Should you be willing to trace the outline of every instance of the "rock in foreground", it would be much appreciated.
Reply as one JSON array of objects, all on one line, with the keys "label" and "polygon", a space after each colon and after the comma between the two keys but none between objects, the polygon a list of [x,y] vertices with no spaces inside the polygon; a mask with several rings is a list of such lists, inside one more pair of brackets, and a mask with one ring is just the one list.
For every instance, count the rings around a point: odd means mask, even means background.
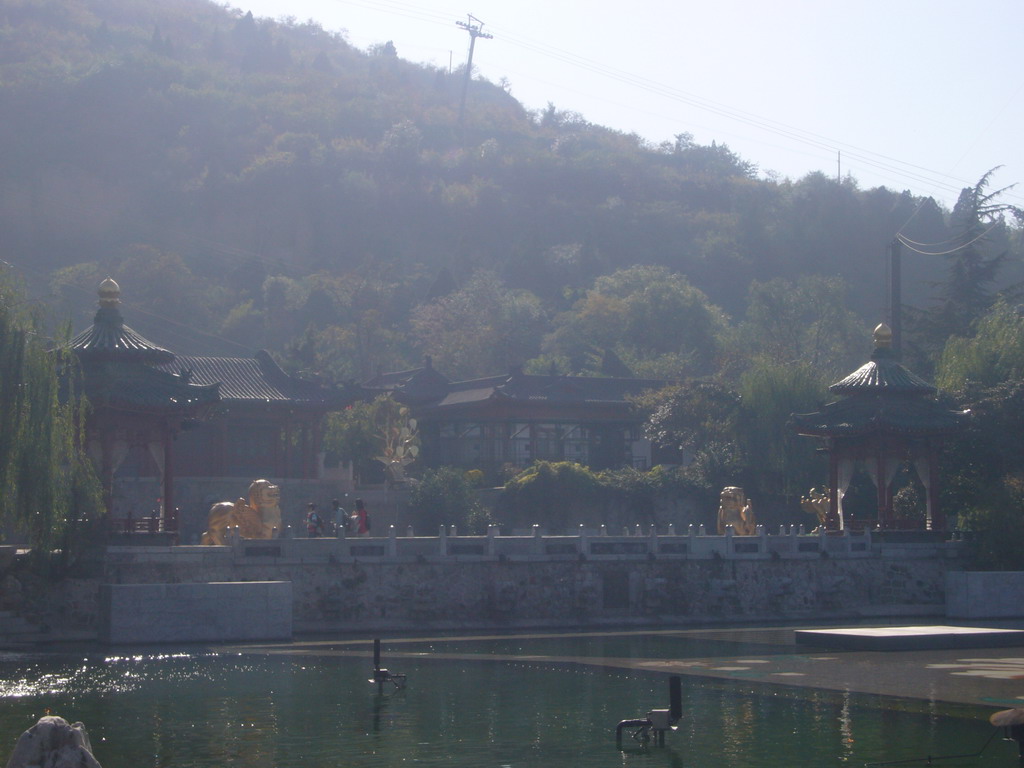
[{"label": "rock in foreground", "polygon": [[81,721],[71,724],[59,716],[44,716],[37,723],[22,734],[17,741],[13,754],[7,764],[7,768],[102,768],[92,753],[89,738]]}]

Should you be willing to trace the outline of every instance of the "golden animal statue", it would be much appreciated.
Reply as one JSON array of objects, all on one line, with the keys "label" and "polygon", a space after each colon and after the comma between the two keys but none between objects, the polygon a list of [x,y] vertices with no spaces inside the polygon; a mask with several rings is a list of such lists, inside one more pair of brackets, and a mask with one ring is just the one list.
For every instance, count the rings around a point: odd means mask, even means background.
[{"label": "golden animal statue", "polygon": [[827,519],[830,507],[830,492],[828,487],[822,489],[814,488],[810,489],[807,496],[801,497],[800,504],[803,511],[816,516],[820,528],[827,528]]},{"label": "golden animal statue", "polygon": [[237,526],[241,537],[251,539],[269,539],[277,535],[281,527],[280,488],[266,479],[257,479],[250,485],[248,504],[243,497],[234,502],[225,501],[213,505],[209,511],[207,530],[202,534],[201,543],[205,545],[224,545],[228,529]]},{"label": "golden animal statue", "polygon": [[717,528],[719,535],[724,535],[726,531],[726,526],[732,525],[736,535],[754,535],[756,531],[756,520],[753,510],[751,501],[747,499],[742,488],[731,486],[723,488],[720,497],[720,506],[718,512]]}]

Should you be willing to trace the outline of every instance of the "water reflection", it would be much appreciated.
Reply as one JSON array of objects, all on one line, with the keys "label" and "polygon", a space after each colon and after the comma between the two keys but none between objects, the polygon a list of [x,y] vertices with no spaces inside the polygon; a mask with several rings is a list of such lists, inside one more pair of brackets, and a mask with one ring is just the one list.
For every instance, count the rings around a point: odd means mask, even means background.
[{"label": "water reflection", "polygon": [[[682,648],[678,639],[665,636],[457,639],[403,644],[402,650],[424,653],[395,659],[392,666],[409,675],[408,688],[381,694],[366,680],[373,668],[368,645],[336,644],[294,652],[190,653],[78,656],[0,656],[0,732],[8,741],[0,746],[0,760],[13,745],[14,738],[48,708],[65,717],[85,722],[103,768],[185,767],[328,768],[410,764],[459,768],[473,766],[641,766],[645,768],[741,765],[750,768],[833,765],[966,752],[984,742],[991,730],[982,718],[951,717],[935,704],[694,677],[683,679],[683,718],[663,749],[630,744],[622,754],[614,746],[615,724],[667,705],[667,676],[592,664],[574,665],[513,658],[551,653],[559,657],[687,658],[707,649],[702,643]],[[1012,746],[971,761],[970,765],[1007,765]],[[753,646],[738,644],[731,651],[748,654]],[[762,656],[767,647],[754,644]]]}]

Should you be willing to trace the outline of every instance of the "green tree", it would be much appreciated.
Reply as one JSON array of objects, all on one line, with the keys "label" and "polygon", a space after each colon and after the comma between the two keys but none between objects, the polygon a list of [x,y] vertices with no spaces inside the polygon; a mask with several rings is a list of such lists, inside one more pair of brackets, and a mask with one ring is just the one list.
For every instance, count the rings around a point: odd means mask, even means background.
[{"label": "green tree", "polygon": [[[56,542],[70,519],[94,517],[100,505],[99,486],[93,468],[82,448],[86,403],[74,392],[74,359],[67,350],[47,351],[38,335],[39,320],[18,310],[24,306],[22,295],[4,275],[0,275],[0,521],[27,535],[34,547],[45,550]],[[57,370],[63,370],[68,390],[61,396]]]},{"label": "green tree", "polygon": [[411,317],[413,331],[425,351],[432,355],[437,368],[452,378],[468,378],[506,371],[513,366],[520,365],[537,354],[540,336],[546,328],[547,321],[537,298],[530,292],[509,290],[493,273],[479,272],[463,288],[414,310]]},{"label": "green tree", "polygon": [[690,380],[682,384],[646,394],[636,399],[635,403],[642,413],[648,414],[644,427],[645,436],[657,445],[692,454],[710,442],[727,442],[735,440],[737,419],[740,411],[741,396],[713,380]]},{"label": "green tree", "polygon": [[1024,382],[1018,378],[985,389],[968,383],[957,404],[969,409],[972,416],[965,431],[949,442],[942,456],[942,472],[941,501],[943,508],[957,513],[959,527],[971,531],[972,554],[977,568],[1018,570],[1024,566],[1024,536],[1024,455],[1020,450],[1020,436],[1024,430]]},{"label": "green tree", "polygon": [[378,457],[385,457],[390,449],[392,457],[399,446],[403,455],[412,448],[412,458],[419,453],[418,438],[409,427],[408,409],[392,398],[389,394],[377,396],[372,402],[358,402],[343,411],[328,414],[324,436],[324,448],[331,460],[345,462],[352,462],[354,471],[362,479],[383,477],[385,464]]},{"label": "green tree", "polygon": [[507,482],[498,501],[497,509],[500,522],[505,526],[524,528],[535,524],[555,533],[564,533],[582,523],[593,525],[603,522],[602,488],[599,478],[588,468],[573,462],[555,462],[539,461]]},{"label": "green tree", "polygon": [[[711,372],[726,325],[725,315],[705,295],[684,277],[663,267],[633,266],[596,279],[593,288],[567,312],[556,318],[556,330],[545,339],[544,348],[546,353],[568,357],[577,372],[596,372],[595,363],[603,357],[604,350],[611,349],[634,371],[646,366],[659,368],[675,377],[706,374]],[[655,364],[660,360],[672,360],[671,372]]]},{"label": "green tree", "polygon": [[973,323],[990,310],[995,299],[993,286],[1006,262],[1009,253],[1003,246],[1005,239],[1005,217],[1009,215],[1024,224],[1024,209],[998,200],[1013,185],[992,191],[988,190],[992,176],[998,168],[992,168],[972,187],[963,189],[950,217],[955,236],[952,247],[946,254],[948,265],[946,279],[938,284],[939,296],[934,306],[925,312],[921,320],[927,348],[940,350],[950,335],[969,337]]},{"label": "green tree", "polygon": [[786,363],[806,363],[831,376],[838,376],[851,368],[856,362],[850,357],[861,347],[866,325],[846,305],[846,285],[841,279],[833,277],[805,276],[793,281],[777,278],[765,282],[753,281],[749,290],[746,316],[732,334],[732,362],[742,367],[760,357]]},{"label": "green tree", "polygon": [[761,360],[745,372],[741,379],[742,412],[738,425],[738,437],[749,472],[750,480],[761,494],[794,499],[813,486],[822,484],[825,467],[812,440],[797,435],[788,425],[791,414],[815,411],[821,404],[827,392],[827,381],[819,369],[806,363],[789,363]]},{"label": "green tree", "polygon": [[473,485],[463,471],[449,466],[425,470],[421,479],[410,487],[409,498],[410,519],[415,531],[422,535],[434,535],[440,526],[456,526],[459,533],[484,534],[490,519],[487,512],[477,499]]},{"label": "green tree", "polygon": [[1017,379],[986,388],[970,385],[957,398],[957,405],[970,411],[971,417],[963,433],[950,440],[942,455],[942,507],[957,513],[973,510],[983,513],[991,512],[1004,504],[1003,492],[1008,481],[1015,477],[1024,477],[1024,456],[1020,449],[1020,436],[1024,431],[1024,381]]},{"label": "green tree", "polygon": [[377,424],[377,411],[384,406],[384,401],[391,399],[382,396],[371,402],[357,402],[343,411],[329,414],[326,421],[323,444],[328,460],[352,463],[355,475],[365,481],[370,478],[384,475],[382,465],[374,460],[380,449],[379,431]]},{"label": "green tree", "polygon": [[963,392],[970,384],[992,387],[1004,382],[1024,379],[1024,316],[1018,308],[1012,307],[1003,300],[997,300],[991,310],[976,323],[974,337],[966,338],[955,336],[949,338],[943,350],[937,370],[936,381],[940,388],[949,391]]}]

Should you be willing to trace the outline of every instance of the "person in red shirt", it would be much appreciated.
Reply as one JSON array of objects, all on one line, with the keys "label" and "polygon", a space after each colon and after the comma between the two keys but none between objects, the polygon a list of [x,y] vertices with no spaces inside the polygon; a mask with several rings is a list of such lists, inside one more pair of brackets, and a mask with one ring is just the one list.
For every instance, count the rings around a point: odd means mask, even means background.
[{"label": "person in red shirt", "polygon": [[352,515],[352,532],[357,536],[368,536],[370,529],[370,520],[362,499],[355,499],[355,510]]}]

